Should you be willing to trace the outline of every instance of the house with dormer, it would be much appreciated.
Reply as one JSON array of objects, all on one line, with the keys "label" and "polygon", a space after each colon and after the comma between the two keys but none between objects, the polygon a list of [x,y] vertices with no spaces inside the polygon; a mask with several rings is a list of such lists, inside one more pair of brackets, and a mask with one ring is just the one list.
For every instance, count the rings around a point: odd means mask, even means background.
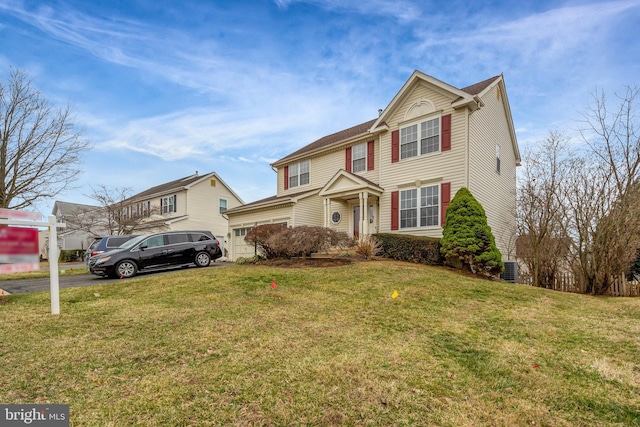
[{"label": "house with dormer", "polygon": [[308,225],[330,227],[356,237],[378,233],[395,233],[441,238],[446,209],[459,188],[467,187],[484,208],[497,245],[506,260],[514,254],[515,242],[516,169],[521,160],[503,75],[498,75],[460,89],[419,71],[415,71],[378,117],[319,139],[271,164],[277,175],[276,195],[228,210],[230,259],[254,255],[254,247],[244,242],[244,236],[253,226],[269,223],[291,226]]}]

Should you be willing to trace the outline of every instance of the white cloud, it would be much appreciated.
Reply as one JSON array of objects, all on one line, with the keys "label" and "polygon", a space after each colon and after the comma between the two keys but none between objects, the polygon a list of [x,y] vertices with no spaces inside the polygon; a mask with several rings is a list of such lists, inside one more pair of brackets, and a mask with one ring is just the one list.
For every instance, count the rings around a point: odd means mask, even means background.
[{"label": "white cloud", "polygon": [[371,0],[367,1],[355,0],[274,0],[274,3],[281,9],[285,10],[295,3],[305,3],[314,5],[327,10],[357,13],[361,15],[391,17],[401,22],[406,22],[418,20],[421,14],[419,7],[414,2],[403,0]]},{"label": "white cloud", "polygon": [[505,52],[524,60],[539,59],[557,60],[570,52],[572,60],[576,57],[576,51],[586,51],[593,48],[599,40],[598,33],[607,27],[608,19],[622,14],[631,9],[640,7],[640,3],[634,0],[622,1],[563,7],[529,15],[507,22],[492,21],[490,17],[475,20],[475,26],[461,32],[457,29],[449,34],[434,34],[429,31],[418,33],[424,41],[420,46],[422,50],[427,51],[435,46],[455,45],[456,53],[468,54],[476,57],[486,54],[494,58]]}]

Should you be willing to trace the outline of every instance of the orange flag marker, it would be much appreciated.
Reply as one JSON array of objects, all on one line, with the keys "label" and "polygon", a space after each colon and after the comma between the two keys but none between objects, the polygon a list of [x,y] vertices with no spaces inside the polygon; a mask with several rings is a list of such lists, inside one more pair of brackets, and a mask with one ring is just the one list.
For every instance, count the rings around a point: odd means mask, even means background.
[{"label": "orange flag marker", "polygon": [[276,282],[274,281],[272,281],[271,286],[274,290],[276,287]]}]

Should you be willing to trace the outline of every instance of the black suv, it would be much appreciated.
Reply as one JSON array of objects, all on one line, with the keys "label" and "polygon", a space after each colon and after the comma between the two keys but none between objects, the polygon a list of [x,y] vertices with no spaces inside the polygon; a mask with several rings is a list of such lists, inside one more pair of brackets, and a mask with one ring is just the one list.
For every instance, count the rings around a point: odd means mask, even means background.
[{"label": "black suv", "polygon": [[222,253],[217,239],[208,231],[173,231],[142,235],[128,241],[118,249],[90,258],[89,263],[89,271],[94,275],[126,278],[133,277],[138,271],[194,264],[198,267],[207,267],[211,261],[221,257]]},{"label": "black suv", "polygon": [[139,235],[116,235],[114,236],[106,236],[98,238],[90,245],[86,252],[85,262],[88,267],[89,264],[89,259],[100,254],[117,249],[120,246],[129,240],[138,236]]}]

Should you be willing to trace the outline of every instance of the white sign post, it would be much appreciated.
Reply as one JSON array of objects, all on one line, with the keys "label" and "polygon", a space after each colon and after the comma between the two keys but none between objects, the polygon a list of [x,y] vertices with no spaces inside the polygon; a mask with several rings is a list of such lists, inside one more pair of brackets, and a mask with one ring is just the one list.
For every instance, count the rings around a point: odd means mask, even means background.
[{"label": "white sign post", "polygon": [[27,212],[23,212],[6,209],[0,209],[0,225],[8,225],[28,227],[48,227],[49,233],[49,247],[50,279],[51,303],[51,310],[52,314],[60,314],[59,282],[58,263],[58,255],[57,228],[66,228],[66,223],[57,223],[55,215],[50,215],[47,222],[40,221],[42,217],[39,213]]}]

